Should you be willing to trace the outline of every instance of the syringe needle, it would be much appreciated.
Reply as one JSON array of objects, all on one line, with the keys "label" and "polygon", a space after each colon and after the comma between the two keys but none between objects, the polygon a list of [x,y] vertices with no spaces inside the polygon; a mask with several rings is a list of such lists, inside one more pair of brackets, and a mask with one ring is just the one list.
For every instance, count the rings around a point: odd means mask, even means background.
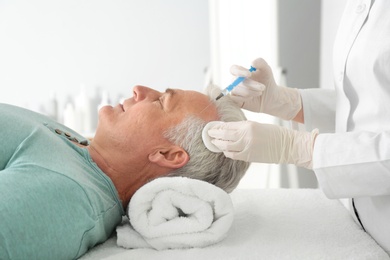
[{"label": "syringe needle", "polygon": [[[222,97],[226,95],[232,91],[235,87],[245,80],[245,77],[238,77],[227,87],[217,96],[216,100],[218,100]],[[249,70],[251,72],[256,71],[256,68],[255,68],[251,66]]]}]

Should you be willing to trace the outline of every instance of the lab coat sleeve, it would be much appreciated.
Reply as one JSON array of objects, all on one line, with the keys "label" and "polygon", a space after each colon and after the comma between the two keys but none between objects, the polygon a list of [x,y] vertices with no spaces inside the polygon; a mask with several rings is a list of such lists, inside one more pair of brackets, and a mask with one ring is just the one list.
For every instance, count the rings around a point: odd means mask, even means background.
[{"label": "lab coat sleeve", "polygon": [[331,89],[320,89],[303,89],[299,90],[301,95],[303,108],[304,112],[304,116],[305,124],[297,127],[293,125],[293,128],[298,129],[309,131],[318,128],[321,133],[335,133],[335,119],[336,97],[335,90]]},{"label": "lab coat sleeve", "polygon": [[313,160],[313,169],[315,172],[321,188],[328,198],[345,198],[390,195],[390,131],[386,131],[381,133],[365,132],[352,132],[333,134],[321,134],[317,136],[314,149]]}]

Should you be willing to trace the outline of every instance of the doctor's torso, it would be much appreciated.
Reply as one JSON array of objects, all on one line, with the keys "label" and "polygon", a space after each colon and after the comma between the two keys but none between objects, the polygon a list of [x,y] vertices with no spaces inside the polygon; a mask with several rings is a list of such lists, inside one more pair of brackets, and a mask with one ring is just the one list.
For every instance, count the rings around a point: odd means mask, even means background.
[{"label": "doctor's torso", "polygon": [[[353,132],[372,132],[374,136],[380,136],[370,152],[360,151],[361,158],[368,162],[370,158],[377,157],[377,160],[366,163],[360,159],[356,159],[354,169],[351,165],[349,173],[343,170],[343,174],[351,174],[350,182],[352,187],[358,178],[366,180],[365,185],[374,189],[370,184],[373,179],[389,175],[388,156],[390,149],[388,145],[390,126],[390,0],[354,0],[348,2],[341,21],[334,46],[333,63],[335,87],[336,91],[336,114],[335,129],[336,133]],[[390,249],[390,197],[387,193],[382,196],[355,196],[354,201],[357,212],[366,231],[389,253]],[[350,140],[364,144],[369,141],[362,136],[357,136],[358,140]],[[342,188],[346,183],[341,182],[337,183]],[[382,183],[383,188],[388,187],[388,183]]]},{"label": "doctor's torso", "polygon": [[374,4],[370,1],[349,1],[344,12],[334,46],[334,77],[337,96],[336,123],[336,132],[357,131],[381,131],[386,129],[390,129],[390,1],[386,0],[376,0]]}]

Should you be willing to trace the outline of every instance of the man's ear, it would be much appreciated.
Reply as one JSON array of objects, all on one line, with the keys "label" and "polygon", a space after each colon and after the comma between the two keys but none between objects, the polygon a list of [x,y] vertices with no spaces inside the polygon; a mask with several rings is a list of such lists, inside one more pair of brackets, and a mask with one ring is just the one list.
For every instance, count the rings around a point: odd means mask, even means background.
[{"label": "man's ear", "polygon": [[189,160],[189,156],[185,150],[178,146],[169,146],[171,147],[158,149],[149,155],[149,161],[153,162],[162,167],[172,168],[175,169],[183,167]]}]

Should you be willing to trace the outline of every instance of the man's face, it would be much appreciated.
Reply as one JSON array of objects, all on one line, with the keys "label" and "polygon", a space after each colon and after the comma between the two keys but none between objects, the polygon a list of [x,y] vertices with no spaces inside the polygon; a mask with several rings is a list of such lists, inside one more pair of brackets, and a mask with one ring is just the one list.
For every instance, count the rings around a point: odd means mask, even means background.
[{"label": "man's face", "polygon": [[209,98],[205,95],[195,91],[188,91],[177,89],[168,89],[163,93],[157,91],[143,86],[136,86],[133,90],[133,97],[126,99],[123,103],[113,107],[109,106],[103,107],[99,112],[99,123],[95,138],[104,138],[125,152],[137,153],[138,156],[145,155],[153,150],[169,143],[163,136],[164,131],[173,126],[179,124],[187,115],[192,114],[198,116],[206,121],[218,120],[217,112],[215,106],[209,102]]}]

